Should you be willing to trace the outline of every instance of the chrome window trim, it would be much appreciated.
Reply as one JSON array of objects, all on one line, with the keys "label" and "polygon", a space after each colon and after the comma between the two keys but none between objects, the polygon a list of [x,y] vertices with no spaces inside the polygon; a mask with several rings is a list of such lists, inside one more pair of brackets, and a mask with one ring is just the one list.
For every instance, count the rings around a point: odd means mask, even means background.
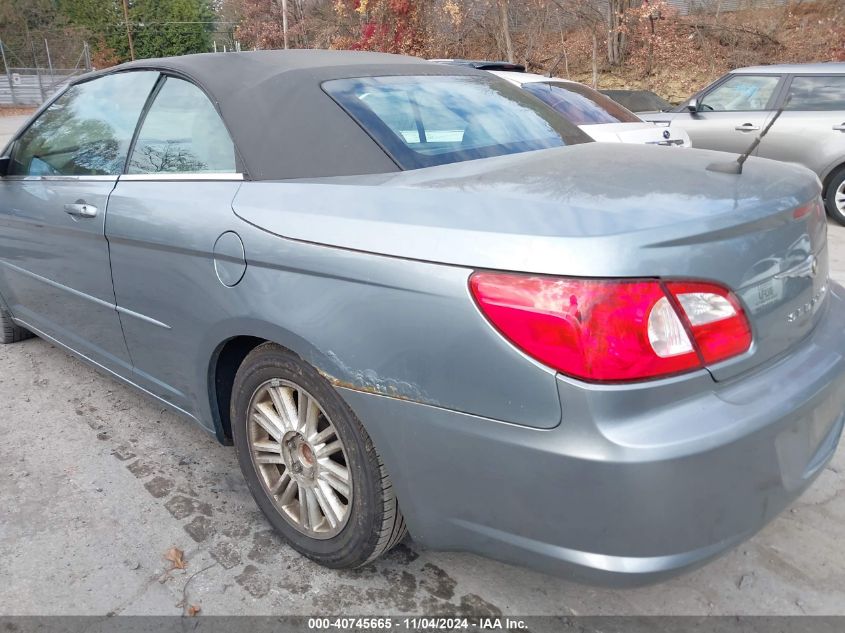
[{"label": "chrome window trim", "polygon": [[115,182],[118,180],[118,175],[23,175],[8,175],[0,178],[0,181],[61,181],[84,182],[88,181]]},{"label": "chrome window trim", "polygon": [[198,172],[194,173],[156,173],[134,174],[123,174],[119,176],[120,181],[243,181],[244,177],[243,173],[214,172]]},{"label": "chrome window trim", "polygon": [[0,177],[0,181],[69,181],[74,182],[97,181],[103,182],[130,181],[244,181],[244,173],[213,172],[199,173],[161,173],[139,174],[104,175],[9,175]]}]

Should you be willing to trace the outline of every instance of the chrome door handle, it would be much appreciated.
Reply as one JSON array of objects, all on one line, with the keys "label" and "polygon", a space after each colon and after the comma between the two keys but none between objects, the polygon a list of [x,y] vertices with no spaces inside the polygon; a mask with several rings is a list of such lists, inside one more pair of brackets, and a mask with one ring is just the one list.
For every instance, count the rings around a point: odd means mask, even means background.
[{"label": "chrome door handle", "polygon": [[64,211],[70,215],[75,217],[88,218],[95,218],[98,214],[98,207],[86,203],[78,202],[79,203],[65,204],[64,207]]},{"label": "chrome door handle", "polygon": [[834,125],[832,129],[836,131],[838,131],[845,132],[845,123],[844,123],[840,125]]},{"label": "chrome door handle", "polygon": [[756,131],[760,130],[760,127],[750,123],[747,123],[736,127],[735,126],[735,130],[743,132],[752,131]]}]

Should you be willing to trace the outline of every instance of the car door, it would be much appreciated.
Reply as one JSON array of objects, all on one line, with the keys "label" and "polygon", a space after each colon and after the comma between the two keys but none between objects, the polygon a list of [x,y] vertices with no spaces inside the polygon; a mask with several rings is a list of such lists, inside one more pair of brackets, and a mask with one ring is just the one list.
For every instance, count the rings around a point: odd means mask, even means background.
[{"label": "car door", "polygon": [[125,373],[130,363],[116,310],[109,260],[109,250],[104,231],[109,196],[125,164],[129,145],[143,106],[156,80],[157,72],[127,72],[101,77],[71,86],[37,117],[13,142],[7,175],[0,179],[0,291],[14,316],[39,333],[55,339],[100,364]]},{"label": "car door", "polygon": [[689,134],[693,147],[737,153],[745,152],[773,114],[773,107],[780,90],[782,75],[756,75],[732,74],[697,99],[697,108],[695,112],[681,112],[672,119],[672,126],[682,126]]},{"label": "car door", "polygon": [[[197,355],[206,337],[213,336],[213,325],[224,319],[233,306],[231,286],[236,285],[244,268],[242,245],[233,227],[239,224],[232,210],[232,202],[242,179],[237,166],[234,147],[223,121],[205,93],[192,83],[176,77],[162,76],[152,101],[142,119],[126,169],[111,196],[106,232],[110,243],[116,301],[139,384],[161,398],[190,414],[197,412],[199,394],[191,387],[206,381],[196,377],[207,370],[208,359]],[[216,243],[218,255],[228,258],[216,267],[214,256]],[[235,271],[227,278],[222,270]]]},{"label": "car door", "polygon": [[845,161],[845,74],[835,75],[797,75],[792,78],[786,91],[784,112],[761,142],[758,150],[759,156],[801,164],[821,175],[829,168]]}]

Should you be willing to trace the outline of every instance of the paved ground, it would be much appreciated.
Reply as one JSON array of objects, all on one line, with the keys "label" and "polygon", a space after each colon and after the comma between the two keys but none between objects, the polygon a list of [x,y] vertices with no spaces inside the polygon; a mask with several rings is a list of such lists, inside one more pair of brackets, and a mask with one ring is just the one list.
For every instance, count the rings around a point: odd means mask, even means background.
[{"label": "paved ground", "polygon": [[0,151],[11,135],[27,120],[28,116],[0,116]]},{"label": "paved ground", "polygon": [[[384,560],[354,572],[327,571],[295,554],[272,534],[251,499],[237,467],[233,453],[199,429],[39,339],[0,348],[0,614],[180,614],[182,602],[201,606],[203,614],[411,613],[604,614],[845,614],[845,495],[845,451],[841,450],[811,490],[791,509],[748,543],[700,570],[658,586],[626,591],[598,590],[465,554],[423,552],[407,541]],[[830,225],[834,276],[845,283],[845,228]],[[163,554],[172,546],[184,550],[188,570],[167,573]]]}]

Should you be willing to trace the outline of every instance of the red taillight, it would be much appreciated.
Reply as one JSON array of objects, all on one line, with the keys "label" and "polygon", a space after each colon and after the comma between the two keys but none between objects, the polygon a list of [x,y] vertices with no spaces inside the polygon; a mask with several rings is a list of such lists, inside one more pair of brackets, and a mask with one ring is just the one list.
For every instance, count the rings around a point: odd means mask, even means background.
[{"label": "red taillight", "polygon": [[682,315],[689,327],[704,364],[712,364],[743,353],[749,349],[752,339],[750,326],[742,308],[732,293],[723,287],[711,283],[693,282],[669,282],[665,285],[681,306]]},{"label": "red taillight", "polygon": [[656,280],[595,280],[545,277],[500,273],[478,272],[470,277],[471,291],[483,313],[510,341],[527,354],[567,375],[593,381],[631,381],[674,374],[701,367],[703,363],[713,363],[746,351],[751,343],[750,329],[741,307],[729,291],[716,284],[673,282],[665,286]]}]

